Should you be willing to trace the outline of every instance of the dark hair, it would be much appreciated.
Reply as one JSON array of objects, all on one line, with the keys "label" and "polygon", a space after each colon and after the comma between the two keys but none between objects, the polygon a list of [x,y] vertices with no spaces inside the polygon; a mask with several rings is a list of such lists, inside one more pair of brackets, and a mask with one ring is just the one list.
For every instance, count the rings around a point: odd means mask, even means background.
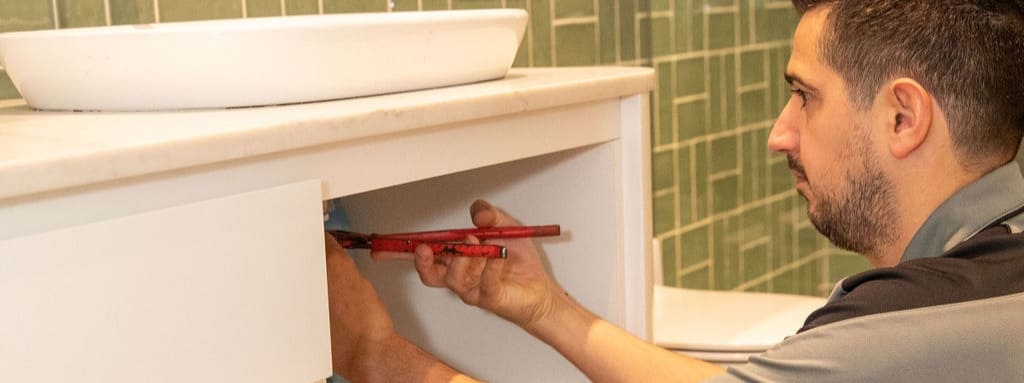
[{"label": "dark hair", "polygon": [[847,84],[851,101],[861,109],[869,107],[881,86],[897,77],[909,77],[919,82],[935,99],[946,115],[957,157],[963,166],[977,170],[987,169],[1012,161],[1024,134],[1024,0],[792,0],[800,15],[817,7],[826,7],[830,9],[821,43],[821,61],[837,72]]}]

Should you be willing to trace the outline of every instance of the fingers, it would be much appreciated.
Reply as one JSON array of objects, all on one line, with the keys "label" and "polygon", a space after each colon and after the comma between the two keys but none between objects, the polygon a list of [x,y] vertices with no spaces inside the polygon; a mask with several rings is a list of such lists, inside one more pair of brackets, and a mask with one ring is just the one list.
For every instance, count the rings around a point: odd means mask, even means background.
[{"label": "fingers", "polygon": [[510,226],[519,225],[519,222],[500,209],[494,207],[484,200],[476,200],[471,204],[470,211],[473,222],[477,227],[487,227]]},{"label": "fingers", "polygon": [[422,282],[427,286],[436,287],[445,287],[445,276],[447,272],[447,264],[443,260],[439,259],[434,255],[429,246],[422,244],[416,247],[414,258],[414,266],[418,273]]}]

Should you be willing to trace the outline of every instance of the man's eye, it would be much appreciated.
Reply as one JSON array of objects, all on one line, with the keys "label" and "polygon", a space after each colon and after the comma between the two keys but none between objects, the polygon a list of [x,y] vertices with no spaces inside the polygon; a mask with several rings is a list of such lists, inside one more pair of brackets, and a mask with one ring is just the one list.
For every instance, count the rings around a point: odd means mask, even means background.
[{"label": "man's eye", "polygon": [[801,108],[802,108],[806,107],[808,99],[808,96],[806,92],[800,89],[796,88],[792,88],[791,93],[801,98],[802,102],[802,104]]}]

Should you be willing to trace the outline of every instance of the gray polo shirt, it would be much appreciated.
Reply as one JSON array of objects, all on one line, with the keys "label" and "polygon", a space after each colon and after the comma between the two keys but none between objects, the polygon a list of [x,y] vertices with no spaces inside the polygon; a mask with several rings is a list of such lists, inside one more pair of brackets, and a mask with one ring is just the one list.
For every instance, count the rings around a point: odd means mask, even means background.
[{"label": "gray polo shirt", "polygon": [[709,382],[1024,382],[1024,213],[1024,177],[1016,163],[1010,162],[960,190],[936,209],[915,235],[897,266],[876,269],[846,278],[837,285],[825,306],[811,314],[802,329],[760,356],[752,357],[746,365],[728,369],[727,374],[714,378]]}]

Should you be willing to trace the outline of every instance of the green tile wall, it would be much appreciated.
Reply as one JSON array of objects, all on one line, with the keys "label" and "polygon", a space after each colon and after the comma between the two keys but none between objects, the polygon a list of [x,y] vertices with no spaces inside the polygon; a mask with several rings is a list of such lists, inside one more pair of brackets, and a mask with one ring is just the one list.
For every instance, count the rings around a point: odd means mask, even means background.
[{"label": "green tile wall", "polygon": [[[781,75],[787,59],[796,16],[787,0],[173,0],[0,0],[0,32],[27,30],[227,18],[377,11],[410,11],[504,7],[527,9],[530,19],[526,35],[515,60],[515,66],[641,65],[656,68],[657,87],[652,96],[653,228],[661,249],[664,282],[669,285],[697,288],[823,295],[838,278],[868,267],[860,257],[833,249],[807,222],[802,201],[793,190],[785,162],[765,149],[768,131],[789,94]],[[4,71],[0,67],[0,98],[19,97]]]}]

